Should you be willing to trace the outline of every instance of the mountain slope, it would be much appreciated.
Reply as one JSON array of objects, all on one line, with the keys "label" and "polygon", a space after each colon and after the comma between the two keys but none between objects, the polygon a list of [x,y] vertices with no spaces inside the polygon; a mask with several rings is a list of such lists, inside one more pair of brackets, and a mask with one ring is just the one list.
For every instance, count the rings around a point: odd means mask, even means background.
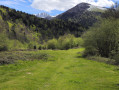
[{"label": "mountain slope", "polygon": [[72,8],[62,14],[59,15],[55,18],[60,19],[62,19],[66,21],[71,21],[72,22],[79,23],[83,26],[87,28],[97,21],[97,17],[101,15],[102,11],[103,13],[105,9],[106,11],[106,8],[103,8],[91,5],[92,4],[85,3],[81,3]]}]

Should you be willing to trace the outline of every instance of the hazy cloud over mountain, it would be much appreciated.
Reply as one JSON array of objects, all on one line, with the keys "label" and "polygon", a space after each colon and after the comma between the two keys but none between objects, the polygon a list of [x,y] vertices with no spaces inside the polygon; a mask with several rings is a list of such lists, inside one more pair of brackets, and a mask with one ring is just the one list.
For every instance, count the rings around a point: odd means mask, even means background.
[{"label": "hazy cloud over mountain", "polygon": [[109,7],[113,5],[114,4],[114,0],[33,0],[31,7],[32,5],[32,7],[40,10],[49,11],[49,12],[53,10],[57,10],[64,11],[70,9],[72,7],[73,7],[78,4],[82,2],[84,2],[92,4],[98,6],[105,7]]}]

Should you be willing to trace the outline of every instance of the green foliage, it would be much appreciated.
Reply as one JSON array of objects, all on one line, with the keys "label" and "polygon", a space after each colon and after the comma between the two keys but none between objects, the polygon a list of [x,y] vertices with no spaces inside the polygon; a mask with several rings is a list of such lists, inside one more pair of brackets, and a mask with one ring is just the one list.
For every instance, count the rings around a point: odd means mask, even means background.
[{"label": "green foliage", "polygon": [[116,4],[114,5],[110,8],[105,11],[102,15],[103,18],[107,18],[107,19],[111,18],[118,19],[119,17],[119,4],[118,3],[114,3]]},{"label": "green foliage", "polygon": [[118,54],[119,48],[119,22],[118,20],[110,19],[103,19],[102,22],[96,25],[92,28],[90,28],[90,30],[86,33],[83,35],[84,41],[84,46],[86,49],[85,54],[84,52],[84,56],[93,55],[99,55],[103,57],[108,57],[113,58],[113,57],[117,52]]},{"label": "green foliage", "polygon": [[2,8],[0,8],[0,12],[1,10],[5,15],[6,13],[6,9]]},{"label": "green foliage", "polygon": [[49,50],[50,49],[55,49],[66,50],[72,48],[77,47],[82,45],[83,41],[81,38],[77,38],[73,36],[75,35],[68,34],[68,35],[61,36],[57,39],[54,39],[50,40],[46,43]]},{"label": "green foliage", "polygon": [[8,42],[9,44],[8,45],[8,49],[11,50],[16,50],[23,49],[27,49],[28,46],[27,43],[23,43],[18,40],[10,40],[9,38]]},{"label": "green foliage", "polygon": [[7,41],[8,41],[6,36],[4,34],[0,34],[0,51],[4,51],[8,50],[8,45]]},{"label": "green foliage", "polygon": [[116,20],[103,20],[100,25],[95,26],[88,31],[88,32],[84,34],[84,46],[86,49],[86,53],[92,55],[96,54],[99,55],[103,56],[104,57],[108,57],[113,54],[112,51],[116,53],[117,51],[118,53],[119,46],[118,41],[119,43],[119,22],[118,20],[114,21]]},{"label": "green foliage", "polygon": [[57,47],[57,40],[55,39],[51,39],[53,40],[49,40],[47,43],[48,49],[56,49]]},{"label": "green foliage", "polygon": [[[48,20],[36,17],[36,16],[28,14],[23,12],[17,11],[14,9],[9,9],[9,8],[4,6],[0,6],[0,9],[3,9],[7,12],[5,13],[4,14],[3,10],[0,10],[0,15],[2,16],[3,20],[8,22],[9,28],[11,28],[11,24],[15,24],[14,23],[17,25],[13,28],[17,29],[21,29],[22,26],[24,30],[26,27],[27,31],[28,31],[29,28],[31,30],[29,31],[37,32],[35,33],[39,33],[41,34],[41,38],[44,38],[40,40],[42,40],[42,42],[45,38],[46,40],[50,38],[50,39],[54,37],[57,38],[60,36],[65,34],[68,33],[74,34],[76,36],[81,36],[83,30],[84,32],[85,28],[86,27],[81,26],[79,23],[75,23],[67,21],[55,19],[51,20]],[[18,34],[17,31],[18,30],[14,30],[16,34]],[[23,26],[18,25],[19,23]],[[25,25],[25,28],[24,27]],[[75,33],[76,32],[78,33]]]},{"label": "green foliage", "polygon": [[8,39],[6,34],[2,33],[0,35],[0,51],[13,50],[22,49],[26,49],[27,48],[27,44],[26,43],[22,43],[18,40],[12,40]]},{"label": "green foliage", "polygon": [[116,63],[114,64],[119,65],[119,53],[115,53],[117,54],[114,54],[112,58],[114,59]]},{"label": "green foliage", "polygon": [[28,45],[28,49],[33,49],[34,45],[31,41]]},{"label": "green foliage", "polygon": [[0,20],[2,20],[2,16],[0,14]]},{"label": "green foliage", "polygon": [[[0,33],[3,32],[5,33],[6,37],[8,40],[7,42],[9,43],[8,48],[9,50],[24,49],[48,49],[46,48],[53,49],[67,49],[78,46],[78,38],[77,40],[75,39],[74,41],[74,37],[73,35],[78,36],[76,37],[80,36],[85,29],[85,28],[80,25],[80,24],[67,21],[60,20],[56,19],[51,20],[51,21],[39,18],[33,15],[31,15],[18,11],[17,11],[13,9],[9,9],[9,8],[4,6],[0,6],[0,17],[1,15],[0,24]],[[69,33],[73,34],[71,37],[71,35],[69,36],[59,37]],[[43,43],[43,41],[48,41],[47,43],[40,46],[38,45]],[[60,38],[57,40],[54,39],[49,41],[48,40],[53,38]],[[64,38],[66,37],[66,39]],[[4,12],[5,11],[7,12]]]},{"label": "green foliage", "polygon": [[12,23],[8,21],[9,22],[7,22],[9,26],[9,30],[11,30],[13,25]]},{"label": "green foliage", "polygon": [[66,35],[59,37],[58,42],[58,48],[62,50],[65,50],[75,47],[74,42],[74,36],[69,34],[70,35]]}]

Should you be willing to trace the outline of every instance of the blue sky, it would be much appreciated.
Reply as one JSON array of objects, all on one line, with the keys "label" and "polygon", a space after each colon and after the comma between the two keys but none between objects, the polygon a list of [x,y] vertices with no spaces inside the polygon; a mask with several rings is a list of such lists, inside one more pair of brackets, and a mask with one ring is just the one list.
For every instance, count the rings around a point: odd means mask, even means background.
[{"label": "blue sky", "polygon": [[119,2],[119,0],[0,0],[0,5],[4,5],[9,7],[12,8],[13,8],[17,10],[31,14],[37,14],[42,12],[46,12],[53,16],[57,15],[64,12],[65,11],[69,9],[82,2],[85,2],[90,3],[94,5],[104,7],[108,7],[113,6],[111,5],[115,3],[113,2]]}]

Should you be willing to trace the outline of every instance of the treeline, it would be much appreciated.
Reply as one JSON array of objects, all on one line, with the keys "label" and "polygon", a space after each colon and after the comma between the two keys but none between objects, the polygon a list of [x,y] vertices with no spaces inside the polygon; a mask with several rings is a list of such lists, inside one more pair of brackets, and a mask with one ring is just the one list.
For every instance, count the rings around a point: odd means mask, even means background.
[{"label": "treeline", "polygon": [[[113,8],[111,8],[104,13],[102,15],[102,20],[94,25],[94,26],[90,28],[90,30],[86,32],[83,36],[84,40],[84,46],[86,50],[85,49],[84,56],[89,56],[87,57],[94,56],[109,58],[111,60],[107,60],[106,62],[110,62],[115,61],[115,63],[113,62],[115,64],[119,64],[119,8],[117,7]],[[101,57],[100,60],[102,59]]]},{"label": "treeline", "polygon": [[67,35],[61,36],[57,39],[53,38],[54,39],[49,40],[43,44],[38,47],[39,50],[48,49],[57,50],[55,49],[62,50],[67,50],[73,48],[77,48],[82,46],[83,42],[82,38],[78,37],[80,38],[77,38],[73,35],[69,34],[65,34]]},{"label": "treeline", "polygon": [[102,13],[97,11],[98,12],[88,11],[84,11],[86,12],[82,12],[78,13],[79,12],[75,13],[71,13],[65,14],[61,16],[56,17],[58,18],[66,21],[69,21],[75,23],[81,23],[79,24],[87,29],[89,29],[89,27],[90,27],[95,23],[98,21],[98,17],[100,17]]}]

